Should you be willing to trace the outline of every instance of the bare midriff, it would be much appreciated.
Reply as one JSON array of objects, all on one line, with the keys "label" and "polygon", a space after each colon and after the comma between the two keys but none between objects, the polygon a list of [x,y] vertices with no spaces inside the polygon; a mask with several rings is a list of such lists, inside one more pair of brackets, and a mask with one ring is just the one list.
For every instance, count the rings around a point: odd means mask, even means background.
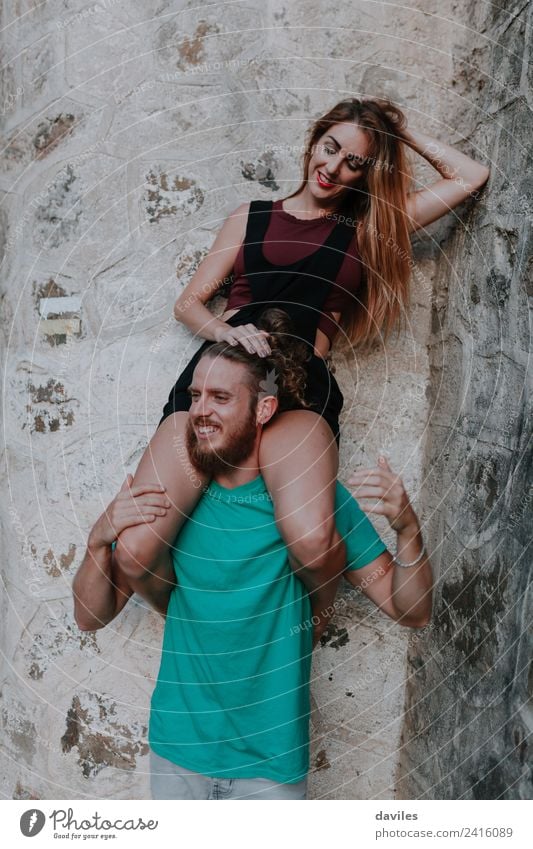
[{"label": "bare midriff", "polygon": [[[326,357],[330,349],[330,341],[327,335],[317,328],[315,340],[314,352],[316,356],[320,356],[322,359]],[[238,308],[226,311],[220,316],[220,320],[227,321],[232,316],[239,312]]]}]

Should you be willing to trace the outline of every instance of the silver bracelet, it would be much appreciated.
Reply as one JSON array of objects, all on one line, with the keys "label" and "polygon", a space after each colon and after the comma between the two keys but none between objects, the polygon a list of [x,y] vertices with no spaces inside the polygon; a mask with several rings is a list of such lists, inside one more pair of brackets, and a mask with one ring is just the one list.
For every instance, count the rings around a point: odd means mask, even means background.
[{"label": "silver bracelet", "polygon": [[418,557],[413,561],[409,563],[406,563],[400,560],[396,554],[393,559],[395,563],[399,566],[403,568],[409,568],[418,564],[423,558],[425,554],[425,546],[423,543],[422,549]]}]

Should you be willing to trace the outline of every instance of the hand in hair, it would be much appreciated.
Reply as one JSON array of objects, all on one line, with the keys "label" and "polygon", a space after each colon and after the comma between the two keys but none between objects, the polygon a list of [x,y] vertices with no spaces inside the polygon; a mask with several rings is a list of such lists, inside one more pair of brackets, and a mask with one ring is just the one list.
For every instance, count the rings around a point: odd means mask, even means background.
[{"label": "hand in hair", "polygon": [[268,332],[270,336],[271,353],[268,358],[268,363],[274,367],[275,371],[280,377],[279,410],[291,409],[296,404],[304,408],[310,406],[305,399],[305,394],[307,378],[305,363],[309,358],[310,354],[305,343],[296,334],[292,320],[286,311],[276,307],[270,307],[263,312],[258,322],[261,328]]},{"label": "hand in hair", "polygon": [[[291,319],[287,312],[275,307],[268,307],[260,316],[258,322],[259,328],[252,324],[246,324],[234,328],[228,325],[220,334],[216,342],[205,350],[203,356],[221,356],[234,361],[244,363],[254,377],[258,387],[261,383],[276,384],[280,412],[297,406],[304,408],[310,406],[305,398],[307,375],[305,364],[310,355],[305,342],[298,338]],[[262,353],[258,350],[261,343]]]},{"label": "hand in hair", "polygon": [[216,342],[225,342],[232,345],[242,345],[249,353],[258,355],[262,357],[267,356],[272,352],[268,341],[269,333],[264,330],[259,330],[254,324],[247,324],[235,327],[228,325],[217,330],[215,333]]}]

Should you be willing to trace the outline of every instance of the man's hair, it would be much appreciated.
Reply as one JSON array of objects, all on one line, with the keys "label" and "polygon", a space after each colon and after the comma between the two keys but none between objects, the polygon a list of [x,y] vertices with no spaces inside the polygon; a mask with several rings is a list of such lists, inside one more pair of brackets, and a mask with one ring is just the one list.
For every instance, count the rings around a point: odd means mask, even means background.
[{"label": "man's hair", "polygon": [[202,357],[214,358],[219,357],[245,365],[248,378],[248,384],[252,394],[251,405],[254,410],[259,398],[274,394],[278,400],[278,413],[298,406],[309,407],[304,397],[307,376],[304,364],[310,357],[306,343],[297,338],[291,318],[285,311],[278,308],[270,307],[263,312],[256,326],[269,333],[268,341],[272,353],[262,358],[256,353],[251,354],[240,344],[234,346],[226,342],[215,343],[204,351]]}]

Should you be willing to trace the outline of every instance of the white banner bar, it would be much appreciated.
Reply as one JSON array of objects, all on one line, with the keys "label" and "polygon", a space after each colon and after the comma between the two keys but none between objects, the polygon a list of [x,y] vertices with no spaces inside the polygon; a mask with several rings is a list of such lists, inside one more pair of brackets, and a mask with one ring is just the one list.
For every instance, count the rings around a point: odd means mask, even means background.
[{"label": "white banner bar", "polygon": [[[294,802],[236,801],[233,805],[211,806],[209,813],[198,810],[205,802],[132,800],[75,801],[2,801],[3,845],[10,847],[56,847],[65,841],[86,845],[139,846],[156,848],[210,846],[220,849],[285,849],[290,846],[327,847],[335,843],[356,849],[399,847],[454,847],[505,847],[523,849],[532,845],[531,834],[532,806],[530,802],[520,801],[309,801],[304,808]],[[277,812],[264,810],[265,804],[276,805]]]}]

